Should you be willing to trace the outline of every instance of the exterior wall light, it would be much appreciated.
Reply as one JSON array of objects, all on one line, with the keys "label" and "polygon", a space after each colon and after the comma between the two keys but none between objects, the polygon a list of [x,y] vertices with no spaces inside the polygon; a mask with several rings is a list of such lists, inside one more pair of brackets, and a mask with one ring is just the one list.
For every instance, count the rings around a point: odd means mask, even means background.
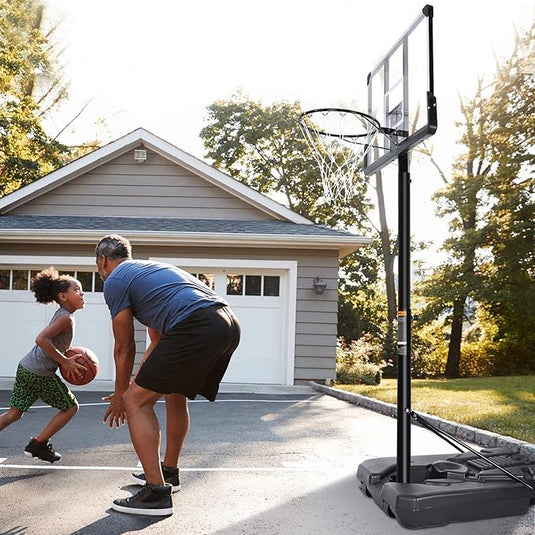
[{"label": "exterior wall light", "polygon": [[323,294],[323,293],[327,286],[326,282],[325,282],[318,276],[313,279],[312,284],[316,294],[320,295]]}]

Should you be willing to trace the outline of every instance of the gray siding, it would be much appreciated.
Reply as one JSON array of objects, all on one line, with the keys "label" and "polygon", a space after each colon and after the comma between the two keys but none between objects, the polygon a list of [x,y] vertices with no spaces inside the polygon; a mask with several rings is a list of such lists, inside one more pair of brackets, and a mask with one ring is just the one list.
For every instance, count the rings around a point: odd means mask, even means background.
[{"label": "gray siding", "polygon": [[148,158],[146,162],[137,164],[133,160],[131,151],[28,202],[10,212],[14,215],[68,215],[170,217],[205,219],[246,219],[263,220],[272,219],[261,211],[152,151],[148,151]]}]

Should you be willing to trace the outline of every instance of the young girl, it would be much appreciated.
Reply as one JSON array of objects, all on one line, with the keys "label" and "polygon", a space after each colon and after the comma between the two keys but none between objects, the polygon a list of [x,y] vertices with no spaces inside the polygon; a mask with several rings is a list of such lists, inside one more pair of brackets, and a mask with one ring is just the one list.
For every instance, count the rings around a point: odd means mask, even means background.
[{"label": "young girl", "polygon": [[61,455],[53,449],[49,439],[69,422],[78,410],[77,400],[71,391],[56,373],[60,364],[70,376],[80,375],[84,367],[71,358],[67,358],[64,353],[71,345],[75,328],[74,311],[84,308],[84,293],[79,281],[67,275],[58,275],[57,270],[52,267],[41,272],[32,280],[31,287],[38,303],[46,304],[55,301],[59,306],[47,327],[37,335],[34,348],[19,362],[13,391],[11,397],[9,410],[0,416],[0,431],[21,418],[34,402],[40,399],[58,411],[39,434],[32,438],[25,449],[25,455],[53,463],[61,459]]}]

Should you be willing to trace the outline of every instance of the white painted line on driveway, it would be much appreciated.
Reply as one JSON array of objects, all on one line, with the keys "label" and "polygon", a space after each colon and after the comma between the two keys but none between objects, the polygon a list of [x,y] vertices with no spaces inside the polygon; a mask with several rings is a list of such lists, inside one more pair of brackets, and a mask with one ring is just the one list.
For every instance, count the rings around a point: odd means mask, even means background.
[{"label": "white painted line on driveway", "polygon": [[[192,468],[180,468],[180,472],[281,472],[318,471],[324,471],[327,467],[318,465],[314,467],[308,463],[306,466],[298,467],[285,466],[281,467],[236,467]],[[0,464],[0,471],[5,468],[10,469],[35,470],[69,470],[108,471],[134,471],[139,468],[135,467],[92,466],[74,466],[34,465]]]},{"label": "white painted line on driveway", "polygon": [[[229,399],[227,400],[223,399],[221,400],[217,400],[213,403],[268,403],[292,404],[315,403],[321,403],[329,400],[319,399],[299,399],[281,400],[259,399]],[[107,402],[93,402],[91,403],[80,403],[79,407],[102,406],[106,406],[110,404]],[[52,407],[45,405],[34,405],[29,409],[51,409]],[[212,403],[207,400],[188,400],[188,403]],[[0,407],[0,411],[4,411],[9,409],[9,407]],[[158,403],[165,403],[164,399],[157,402]]]}]

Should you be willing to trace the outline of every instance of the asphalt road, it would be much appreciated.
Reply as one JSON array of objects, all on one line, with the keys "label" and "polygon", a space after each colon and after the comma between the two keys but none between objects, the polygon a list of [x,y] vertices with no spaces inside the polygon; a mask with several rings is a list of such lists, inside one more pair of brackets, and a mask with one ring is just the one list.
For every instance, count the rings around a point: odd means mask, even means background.
[{"label": "asphalt road", "polygon": [[[174,495],[174,515],[165,518],[127,515],[110,510],[113,498],[127,496],[138,488],[130,485],[130,473],[137,469],[138,462],[130,442],[127,427],[112,431],[101,422],[105,409],[99,392],[79,391],[77,395],[81,406],[79,414],[51,441],[64,458],[54,466],[27,458],[22,452],[30,437],[51,417],[52,409],[34,406],[23,419],[0,433],[0,533],[4,535],[26,534],[47,535],[87,534],[104,535],[150,533],[157,534],[250,535],[392,535],[415,532],[402,527],[359,491],[355,475],[358,464],[367,458],[395,456],[396,442],[395,420],[328,396],[316,393],[282,394],[222,393],[214,404],[198,399],[190,403],[191,427],[181,461],[182,491]],[[533,506],[525,515],[416,530],[426,535],[534,535],[535,510]],[[412,455],[454,453],[453,448],[423,428],[413,427]],[[7,407],[10,391],[0,391],[0,408]],[[164,415],[164,404],[158,403],[158,416]]]}]

